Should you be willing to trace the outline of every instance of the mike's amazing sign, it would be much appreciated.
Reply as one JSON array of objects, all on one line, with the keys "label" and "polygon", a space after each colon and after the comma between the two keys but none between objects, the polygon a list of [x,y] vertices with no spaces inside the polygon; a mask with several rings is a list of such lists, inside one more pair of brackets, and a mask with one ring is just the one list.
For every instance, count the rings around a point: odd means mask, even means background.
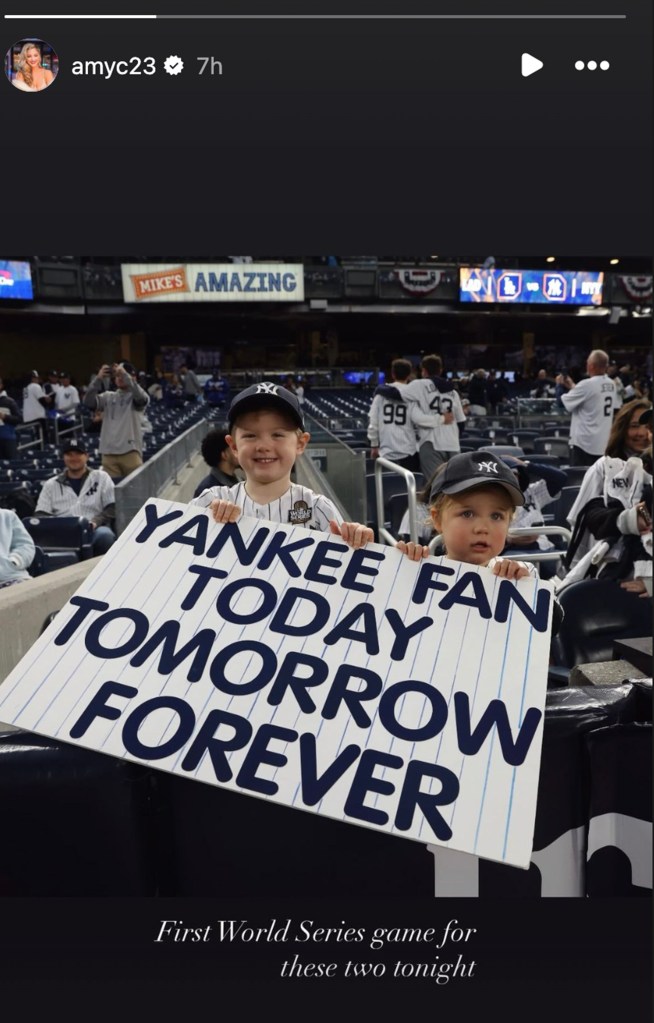
[{"label": "mike's amazing sign", "polygon": [[245,518],[237,524],[217,526],[203,510],[151,499],[0,688],[0,718],[24,728],[201,781],[364,826],[526,867],[532,845],[549,646],[552,591],[535,580],[503,581],[485,570],[435,557],[415,564],[393,549],[372,544],[357,552],[327,534]]}]

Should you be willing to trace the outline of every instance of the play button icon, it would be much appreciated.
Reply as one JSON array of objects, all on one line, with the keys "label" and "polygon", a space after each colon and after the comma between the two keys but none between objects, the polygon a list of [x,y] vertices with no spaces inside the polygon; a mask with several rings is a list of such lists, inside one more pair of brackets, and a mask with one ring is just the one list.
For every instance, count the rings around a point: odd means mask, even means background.
[{"label": "play button icon", "polygon": [[543,62],[529,53],[523,53],[521,59],[521,73],[523,77],[527,77],[533,74],[543,68]]}]

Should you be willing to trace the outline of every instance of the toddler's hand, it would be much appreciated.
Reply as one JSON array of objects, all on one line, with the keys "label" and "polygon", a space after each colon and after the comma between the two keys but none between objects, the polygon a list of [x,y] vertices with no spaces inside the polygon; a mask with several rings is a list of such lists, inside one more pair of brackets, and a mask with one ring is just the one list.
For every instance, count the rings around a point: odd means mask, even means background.
[{"label": "toddler's hand", "polygon": [[515,580],[528,577],[532,574],[524,563],[506,558],[497,557],[491,560],[487,567],[496,575],[500,577]]},{"label": "toddler's hand", "polygon": [[428,546],[412,542],[398,541],[395,547],[413,561],[419,561],[429,556],[429,550]]}]

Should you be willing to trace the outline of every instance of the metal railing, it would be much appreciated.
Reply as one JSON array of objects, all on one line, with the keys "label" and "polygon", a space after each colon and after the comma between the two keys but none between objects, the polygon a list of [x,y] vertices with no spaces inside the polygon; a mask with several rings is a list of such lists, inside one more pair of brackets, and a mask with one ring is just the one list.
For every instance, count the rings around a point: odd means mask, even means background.
[{"label": "metal railing", "polygon": [[[520,527],[510,530],[511,538],[526,536],[542,535],[551,536],[562,536],[567,544],[571,542],[572,532],[565,527],[550,525],[545,526],[535,525],[527,527]],[[557,548],[549,550],[533,552],[508,552],[502,556],[508,559],[529,562],[537,562],[551,560],[561,560],[567,551]],[[438,534],[429,541],[429,553],[433,555],[442,542],[442,534]]]},{"label": "metal railing", "polygon": [[56,412],[52,415],[46,416],[47,431],[52,443],[59,449],[63,437],[70,434],[74,436],[79,434],[81,440],[84,430],[84,426],[79,408],[67,413]]},{"label": "metal railing", "polygon": [[39,427],[32,426],[31,424],[19,424],[16,426],[17,444],[17,451],[20,452],[36,447],[43,451],[43,439]]},{"label": "metal railing", "polygon": [[560,421],[562,427],[569,431],[570,415],[565,408],[558,404],[555,398],[518,398],[516,402],[517,412],[517,428],[533,426],[537,426],[548,421]]},{"label": "metal railing", "polygon": [[162,448],[143,465],[118,484],[115,489],[116,505],[116,527],[118,534],[122,532],[147,499],[158,495],[167,484],[177,482],[177,474],[181,468],[191,464],[191,459],[199,451],[202,439],[213,425],[210,420],[202,419],[184,432],[173,441]]},{"label": "metal railing", "polygon": [[355,450],[311,416],[306,416],[307,428],[311,435],[311,440],[303,457],[311,459],[317,450],[321,451],[320,459],[326,466],[320,470],[328,480],[331,488],[354,521],[365,522],[367,515],[365,489],[365,453],[363,449]]},{"label": "metal railing", "polygon": [[407,485],[409,524],[409,533],[411,541],[418,542],[416,481],[414,474],[410,471],[383,457],[378,457],[375,462],[374,470],[377,519],[377,531],[379,540],[395,547],[396,540],[384,525],[384,507],[383,478],[382,474],[384,469],[403,477]]}]

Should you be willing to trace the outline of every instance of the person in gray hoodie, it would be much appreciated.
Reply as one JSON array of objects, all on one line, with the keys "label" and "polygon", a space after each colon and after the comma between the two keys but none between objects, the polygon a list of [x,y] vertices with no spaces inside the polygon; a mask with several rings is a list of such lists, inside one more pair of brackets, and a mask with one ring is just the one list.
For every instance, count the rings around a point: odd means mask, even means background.
[{"label": "person in gray hoodie", "polygon": [[[137,382],[135,368],[130,362],[125,362],[111,366],[103,365],[89,387],[84,397],[84,404],[94,411],[99,409],[103,414],[100,436],[99,450],[102,457],[102,467],[113,479],[124,478],[142,465],[143,438],[142,413],[149,402],[149,397]],[[102,390],[107,379],[113,379],[117,390]]]}]

